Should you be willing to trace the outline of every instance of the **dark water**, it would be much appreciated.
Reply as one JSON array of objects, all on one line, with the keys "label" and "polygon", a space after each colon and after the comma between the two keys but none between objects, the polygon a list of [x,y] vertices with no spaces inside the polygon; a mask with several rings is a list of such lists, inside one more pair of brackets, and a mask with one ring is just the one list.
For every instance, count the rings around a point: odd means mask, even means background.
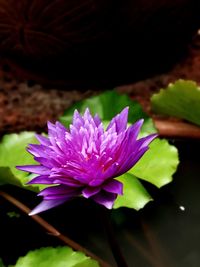
[{"label": "dark water", "polygon": [[[175,141],[180,151],[180,158],[181,162],[173,182],[159,190],[146,184],[154,197],[154,202],[149,203],[144,209],[139,212],[126,209],[120,209],[112,214],[112,219],[115,232],[123,253],[127,260],[129,267],[200,267],[200,157],[199,153],[200,149],[200,142],[196,141]],[[103,258],[115,266],[113,258],[107,242],[101,216],[96,207],[87,201],[79,199],[58,208],[42,214],[42,217],[48,220],[62,232]],[[28,250],[38,248],[44,246],[52,246],[63,245],[60,241],[44,232],[45,231],[28,217],[23,214],[10,204],[0,199],[0,256],[6,264],[14,264],[18,256],[24,255]],[[33,193],[19,189],[5,187],[4,189],[8,191],[25,203],[29,203],[30,208],[34,206],[38,200]],[[20,215],[19,219],[18,217],[8,218],[7,212],[17,211]]]}]

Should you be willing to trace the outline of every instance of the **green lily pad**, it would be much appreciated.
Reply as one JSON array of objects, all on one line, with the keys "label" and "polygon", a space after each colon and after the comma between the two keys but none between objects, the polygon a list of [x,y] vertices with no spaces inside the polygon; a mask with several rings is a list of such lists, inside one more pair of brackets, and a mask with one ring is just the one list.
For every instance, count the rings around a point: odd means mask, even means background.
[{"label": "green lily pad", "polygon": [[19,165],[36,164],[31,154],[27,153],[26,148],[30,143],[37,143],[35,137],[35,133],[31,132],[23,132],[19,134],[8,134],[3,137],[0,144],[0,185],[6,184],[10,184],[22,187],[26,187],[29,189],[33,189],[33,186],[25,186],[25,184],[29,179],[29,174],[16,169],[16,166]]},{"label": "green lily pad", "polygon": [[117,114],[121,112],[123,108],[129,106],[129,114],[128,121],[132,124],[138,120],[142,118],[144,119],[144,123],[142,129],[142,130],[148,134],[157,132],[151,118],[143,111],[141,105],[137,102],[130,99],[127,95],[123,94],[119,94],[113,90],[111,91],[107,91],[97,96],[92,97],[79,102],[75,103],[72,107],[65,111],[64,116],[60,117],[60,121],[67,127],[69,126],[72,120],[73,114],[75,109],[82,113],[84,112],[87,107],[89,108],[91,113],[95,116],[96,112],[103,121],[110,121]]},{"label": "green lily pad", "polygon": [[138,210],[144,207],[148,202],[152,200],[152,198],[144,187],[141,183],[135,176],[130,173],[126,173],[116,179],[124,184],[123,191],[124,194],[121,197],[119,194],[114,204],[114,209],[121,207],[125,207],[132,208],[136,210]]},{"label": "green lily pad", "polygon": [[187,121],[191,122],[200,126],[200,87],[196,83],[192,81],[178,80],[174,84],[170,84],[166,89],[161,89],[159,93],[153,95],[151,99],[152,110],[157,113],[176,117],[187,120]]},{"label": "green lily pad", "polygon": [[152,198],[144,187],[139,180],[140,179],[147,181],[152,184],[160,188],[165,185],[172,181],[172,177],[176,170],[179,162],[178,157],[178,152],[176,148],[168,143],[167,140],[162,140],[157,138],[150,144],[150,148],[133,168],[123,175],[116,179],[123,183],[124,187],[124,193],[122,196],[118,196],[114,204],[114,208],[125,207],[132,208],[138,210],[144,207],[149,201],[153,200]]},{"label": "green lily pad", "polygon": [[17,264],[12,267],[48,267],[99,267],[99,264],[94,260],[86,256],[82,253],[73,251],[71,248],[67,247],[56,247],[58,248],[46,247],[48,248],[43,248],[33,251],[28,252],[26,256],[18,258]]},{"label": "green lily pad", "polygon": [[161,187],[171,182],[173,178],[173,175],[176,171],[177,167],[179,163],[178,156],[178,152],[175,146],[170,145],[167,140],[156,138],[150,145],[149,149],[131,170],[116,179],[123,183],[124,187],[124,193],[122,196],[118,196],[114,204],[114,208],[126,207],[138,210],[144,207],[149,201],[153,200],[145,188],[138,179],[144,180],[160,188]]},{"label": "green lily pad", "polygon": [[2,259],[0,257],[0,267],[5,267],[5,265],[3,263]]},{"label": "green lily pad", "polygon": [[150,148],[137,163],[129,172],[139,178],[147,181],[160,188],[165,185],[172,181],[172,177],[176,170],[179,163],[178,156],[178,152],[175,146],[170,145],[167,140],[163,139],[164,140],[157,138],[150,144]]}]

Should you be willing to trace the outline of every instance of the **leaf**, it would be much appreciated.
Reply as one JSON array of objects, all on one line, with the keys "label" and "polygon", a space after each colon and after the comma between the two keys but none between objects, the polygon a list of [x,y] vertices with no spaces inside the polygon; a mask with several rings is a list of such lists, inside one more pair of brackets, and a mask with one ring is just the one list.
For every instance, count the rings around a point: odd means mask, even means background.
[{"label": "leaf", "polygon": [[166,89],[161,89],[159,93],[152,95],[151,102],[152,108],[154,112],[166,115],[177,117],[191,122],[200,126],[200,89],[195,82],[191,81],[178,80],[174,84],[170,84]]},{"label": "leaf", "polygon": [[150,148],[138,162],[129,172],[139,178],[147,181],[160,188],[162,186],[172,181],[172,176],[176,171],[177,167],[179,163],[178,156],[178,152],[175,146],[170,145],[167,140],[163,139],[164,140],[157,138],[150,144]]},{"label": "leaf", "polygon": [[5,267],[5,265],[3,263],[2,259],[0,257],[0,267]]},{"label": "leaf", "polygon": [[89,107],[90,111],[93,115],[98,114],[100,118],[104,121],[110,121],[117,114],[121,112],[124,107],[129,106],[129,116],[128,121],[132,124],[138,120],[142,118],[144,119],[144,124],[142,130],[148,134],[156,132],[156,130],[153,124],[152,119],[148,117],[146,113],[142,111],[141,105],[135,101],[133,101],[126,95],[119,94],[113,90],[111,91],[107,91],[97,96],[92,97],[76,103],[69,109],[68,109],[60,119],[61,122],[67,127],[68,127],[72,120],[73,114],[75,109],[79,110],[82,114],[86,108]]},{"label": "leaf", "polygon": [[123,188],[124,193],[121,197],[119,194],[114,204],[114,208],[125,207],[132,208],[136,210],[138,210],[144,207],[148,202],[152,200],[151,196],[148,193],[144,187],[141,183],[135,176],[130,173],[126,173],[116,179],[123,183],[124,187]]},{"label": "leaf", "polygon": [[43,248],[33,251],[28,252],[26,256],[22,257],[19,258],[17,262],[13,267],[46,267],[46,266],[51,267],[99,267],[99,265],[95,260],[91,259],[80,252],[76,252],[71,249],[72,248],[66,247],[56,247],[58,248],[46,247],[48,248]]},{"label": "leaf", "polygon": [[[10,184],[18,186],[23,187],[24,185],[28,180],[29,174],[16,169],[16,165],[36,164],[31,154],[29,154],[26,150],[27,145],[31,143],[36,143],[35,134],[36,133],[30,132],[23,132],[19,134],[9,134],[4,136],[1,141],[0,146],[0,185],[6,184]],[[34,187],[27,186],[25,187],[34,189],[32,188]]]}]

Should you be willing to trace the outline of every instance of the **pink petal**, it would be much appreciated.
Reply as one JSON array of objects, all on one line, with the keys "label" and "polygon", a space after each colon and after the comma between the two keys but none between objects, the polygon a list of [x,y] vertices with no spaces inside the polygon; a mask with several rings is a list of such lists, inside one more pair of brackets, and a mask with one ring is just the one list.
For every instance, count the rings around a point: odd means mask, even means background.
[{"label": "pink petal", "polygon": [[70,187],[62,185],[57,185],[59,186],[53,186],[43,189],[38,195],[38,196],[42,196],[46,199],[59,199],[64,197],[67,198],[71,198],[78,195],[80,191],[80,190]]},{"label": "pink petal", "polygon": [[98,192],[99,194],[100,188],[101,187],[88,187],[82,190],[82,195],[86,198],[90,198],[92,196],[97,194]]},{"label": "pink petal", "polygon": [[73,125],[75,128],[80,129],[80,127],[84,125],[84,121],[82,117],[78,111],[79,110],[75,110],[73,116]]},{"label": "pink petal", "polygon": [[152,134],[150,135],[149,135],[145,137],[140,139],[139,142],[141,142],[141,148],[142,148],[149,145],[158,135],[159,134]]},{"label": "pink petal", "polygon": [[127,126],[128,117],[128,113],[129,107],[124,108],[121,112],[122,113],[117,114],[111,121],[106,130],[107,131],[114,125],[112,124],[116,124],[116,129],[117,133],[119,133],[125,130]]},{"label": "pink petal", "polygon": [[117,198],[117,194],[110,193],[103,191],[100,192],[96,195],[91,198],[95,201],[95,202],[104,206],[109,209],[113,209],[112,208],[114,204],[115,199]]},{"label": "pink petal", "polygon": [[51,178],[50,180],[48,175],[40,175],[42,176],[38,176],[34,178],[28,182],[26,183],[29,184],[52,184]]},{"label": "pink petal", "polygon": [[37,134],[35,135],[38,141],[43,145],[49,146],[50,144],[50,142],[48,138],[44,136]]},{"label": "pink petal", "polygon": [[63,199],[46,200],[44,200],[29,213],[30,216],[34,215],[47,210],[60,205],[67,201],[69,199],[65,198],[61,198]]},{"label": "pink petal", "polygon": [[47,168],[43,166],[39,165],[26,165],[24,166],[16,166],[17,169],[28,172],[35,173],[35,174],[48,175],[50,170]]},{"label": "pink petal", "polygon": [[115,193],[121,195],[123,194],[123,184],[120,182],[114,179],[111,180],[103,186],[103,189],[108,192],[113,193]]}]

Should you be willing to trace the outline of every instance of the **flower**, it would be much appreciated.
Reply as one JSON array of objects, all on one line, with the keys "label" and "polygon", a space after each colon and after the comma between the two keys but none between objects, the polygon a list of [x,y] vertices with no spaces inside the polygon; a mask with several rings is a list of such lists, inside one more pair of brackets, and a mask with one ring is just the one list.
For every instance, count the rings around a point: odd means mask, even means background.
[{"label": "flower", "polygon": [[86,198],[90,198],[109,209],[111,209],[117,196],[123,194],[123,184],[114,178],[121,175],[131,169],[148,149],[148,144],[156,137],[156,133],[140,139],[138,139],[138,135],[144,120],[139,120],[127,129],[128,110],[127,106],[122,112],[113,118],[105,130],[101,121],[98,115],[92,117],[88,107],[82,117],[76,109],[73,116],[73,121],[68,130],[59,121],[54,124],[48,122],[48,137],[37,135],[35,136],[41,144],[29,144],[28,151],[32,154],[39,165],[34,165],[18,166],[17,168],[24,171],[33,173],[38,175],[37,177],[28,182],[28,184],[46,184],[51,186],[42,190],[38,195],[43,197],[43,201],[29,214],[32,215],[46,210],[59,205],[77,196],[82,196]]}]

